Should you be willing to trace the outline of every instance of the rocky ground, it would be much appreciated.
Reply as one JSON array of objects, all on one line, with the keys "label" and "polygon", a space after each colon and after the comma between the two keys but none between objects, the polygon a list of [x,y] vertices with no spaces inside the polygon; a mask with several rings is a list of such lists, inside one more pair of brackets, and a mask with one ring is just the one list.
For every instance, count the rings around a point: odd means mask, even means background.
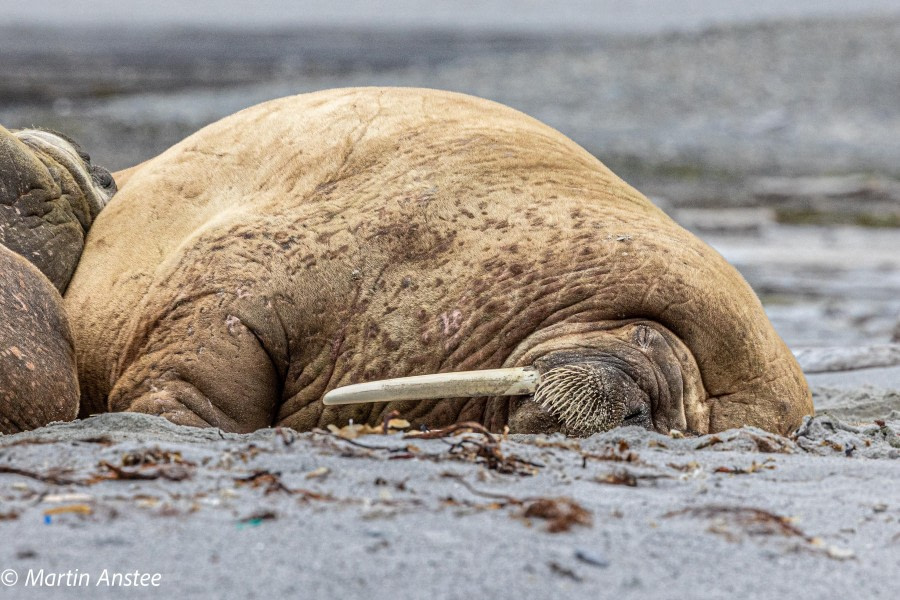
[{"label": "rocky ground", "polygon": [[[322,29],[274,33],[195,30],[40,30],[7,27],[0,32],[0,122],[7,128],[43,124],[80,139],[99,163],[118,169],[144,160],[215,119],[267,98],[344,85],[421,85],[469,92],[504,102],[546,121],[582,144],[733,262],[758,292],[774,325],[796,353],[812,386],[818,415],[789,440],[747,428],[688,440],[625,429],[583,440],[526,437],[499,441],[478,433],[428,440],[375,435],[350,440],[330,432],[264,431],[245,437],[179,427],[138,415],[108,415],[0,439],[0,583],[15,583],[16,597],[111,597],[123,591],[100,586],[104,572],[160,574],[144,594],[230,597],[580,597],[606,594],[629,598],[779,597],[874,598],[895,595],[894,574],[900,564],[900,215],[900,18],[779,21],[658,35],[555,34]],[[57,583],[89,581],[86,586],[46,587],[52,572]],[[45,587],[25,586],[43,568]]]}]

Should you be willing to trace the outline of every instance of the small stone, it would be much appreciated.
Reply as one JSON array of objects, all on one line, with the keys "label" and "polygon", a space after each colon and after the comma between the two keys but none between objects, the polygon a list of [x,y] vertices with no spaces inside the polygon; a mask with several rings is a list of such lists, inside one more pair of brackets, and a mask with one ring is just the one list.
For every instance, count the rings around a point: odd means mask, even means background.
[{"label": "small stone", "polygon": [[308,479],[322,478],[326,476],[330,473],[330,469],[326,467],[319,467],[305,474],[305,478]]},{"label": "small stone", "polygon": [[855,553],[852,549],[842,548],[835,546],[828,546],[826,550],[827,555],[831,558],[839,560],[844,560],[851,559],[855,557]]},{"label": "small stone", "polygon": [[575,557],[581,561],[596,567],[605,568],[609,566],[610,562],[601,555],[592,551],[584,549],[575,549]]}]

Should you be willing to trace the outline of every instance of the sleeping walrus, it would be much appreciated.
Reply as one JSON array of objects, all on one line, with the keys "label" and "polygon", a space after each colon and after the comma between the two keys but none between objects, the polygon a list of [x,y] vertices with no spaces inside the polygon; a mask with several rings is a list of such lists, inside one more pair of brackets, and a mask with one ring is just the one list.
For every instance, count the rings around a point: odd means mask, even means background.
[{"label": "sleeping walrus", "polygon": [[60,292],[65,290],[81,254],[86,233],[93,220],[115,191],[115,185],[108,171],[91,165],[90,159],[77,144],[58,134],[40,130],[8,131],[0,125],[0,434],[35,428],[55,420],[71,420],[78,414],[79,394],[72,339]]},{"label": "sleeping walrus", "polygon": [[[810,394],[798,364],[770,324],[750,287],[721,256],[675,223],[576,144],[554,130],[508,107],[460,94],[418,89],[343,89],[266,102],[214,123],[121,177],[119,194],[96,222],[65,300],[74,322],[82,391],[82,413],[130,410],[162,415],[177,423],[244,432],[274,424],[304,430],[331,423],[375,423],[394,408],[415,425],[439,426],[464,419],[521,432],[558,431],[582,436],[623,424],[702,433],[748,424],[785,434],[812,412]],[[325,405],[322,396],[340,386],[390,378],[464,371],[476,373],[372,384],[330,394],[330,402],[401,399],[387,404]]]}]

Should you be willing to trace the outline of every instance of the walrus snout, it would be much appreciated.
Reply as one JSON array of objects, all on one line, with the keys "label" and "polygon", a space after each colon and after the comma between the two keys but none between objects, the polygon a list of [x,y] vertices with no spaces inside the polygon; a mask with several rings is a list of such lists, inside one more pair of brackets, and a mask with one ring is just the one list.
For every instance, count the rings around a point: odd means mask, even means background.
[{"label": "walrus snout", "polygon": [[675,339],[660,326],[644,321],[632,321],[621,324],[607,323],[594,333],[587,332],[548,338],[520,358],[527,366],[452,373],[442,373],[368,382],[334,389],[325,395],[324,404],[330,405],[417,400],[438,400],[466,397],[520,396],[520,400],[512,402],[508,423],[512,431],[562,432],[568,435],[585,437],[625,425],[632,425],[667,433],[673,429],[690,431],[685,412],[686,405],[696,404],[695,394],[686,389],[685,381],[698,378],[692,372]]},{"label": "walrus snout", "polygon": [[582,356],[564,352],[543,357],[535,366],[416,376],[357,384],[335,389],[327,393],[323,400],[328,405],[439,399],[458,397],[528,396],[511,417],[511,425],[514,430],[527,423],[526,430],[561,431],[569,435],[587,436],[623,425],[635,425],[652,428],[651,400],[648,394],[622,365],[596,358],[585,360]]}]

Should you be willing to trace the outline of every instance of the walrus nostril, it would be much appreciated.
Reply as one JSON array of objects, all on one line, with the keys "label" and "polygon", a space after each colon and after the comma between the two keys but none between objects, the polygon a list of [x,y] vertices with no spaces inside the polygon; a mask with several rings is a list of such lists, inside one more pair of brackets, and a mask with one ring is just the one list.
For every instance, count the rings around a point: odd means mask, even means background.
[{"label": "walrus nostril", "polygon": [[561,421],[570,435],[586,436],[599,432],[607,431],[621,424],[625,415],[626,403],[623,395],[610,380],[603,366],[591,364],[572,364],[551,369],[543,373],[534,396],[534,401]]},{"label": "walrus nostril", "polygon": [[629,414],[625,415],[624,422],[635,421],[644,417],[645,415],[645,411],[641,409],[633,409]]}]

